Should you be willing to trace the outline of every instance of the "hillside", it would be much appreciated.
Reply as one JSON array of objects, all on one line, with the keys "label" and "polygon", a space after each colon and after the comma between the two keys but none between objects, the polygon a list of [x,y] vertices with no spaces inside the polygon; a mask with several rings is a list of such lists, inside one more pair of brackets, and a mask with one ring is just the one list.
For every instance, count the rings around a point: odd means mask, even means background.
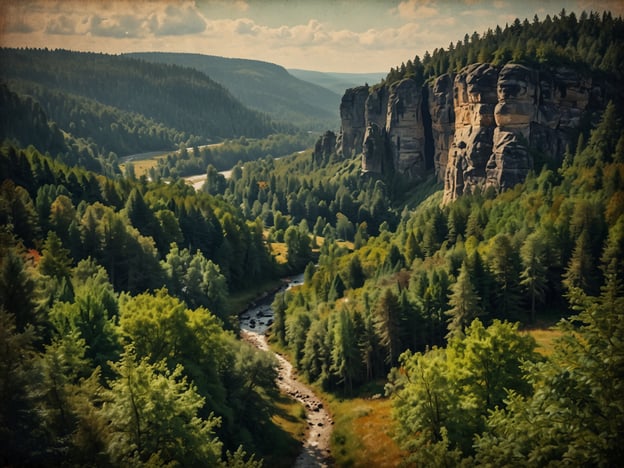
[{"label": "hillside", "polygon": [[[68,124],[62,129],[70,133],[77,133],[86,138],[90,138],[104,146],[107,136],[101,135],[104,126],[110,129],[114,122],[125,127],[125,121],[135,121],[128,126],[146,135],[138,138],[149,138],[157,134],[157,139],[166,141],[173,147],[190,139],[197,143],[242,136],[261,137],[274,132],[276,128],[265,114],[246,108],[223,87],[203,74],[179,67],[148,63],[126,57],[102,54],[73,52],[64,50],[2,49],[0,53],[0,79],[6,81],[10,90],[31,96],[38,101],[44,112],[59,124]],[[152,144],[144,145],[140,142],[116,147],[118,151],[138,152],[153,148]]]},{"label": "hillside", "polygon": [[300,79],[328,89],[340,95],[344,93],[346,89],[364,85],[368,83],[372,84],[380,82],[386,75],[386,72],[372,73],[349,73],[327,72],[322,72],[298,69],[287,69],[290,74]]},{"label": "hillside", "polygon": [[265,112],[277,121],[293,123],[305,130],[314,129],[336,128],[338,121],[339,94],[295,77],[278,65],[261,61],[220,57],[207,55],[193,54],[148,52],[126,54],[127,56],[153,62],[171,64],[192,68],[203,73],[224,86],[246,106]]}]

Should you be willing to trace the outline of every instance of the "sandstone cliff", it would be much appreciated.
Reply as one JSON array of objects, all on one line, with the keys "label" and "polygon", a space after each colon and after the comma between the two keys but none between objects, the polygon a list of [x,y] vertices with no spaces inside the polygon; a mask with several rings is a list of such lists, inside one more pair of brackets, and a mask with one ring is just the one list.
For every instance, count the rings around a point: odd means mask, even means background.
[{"label": "sandstone cliff", "polygon": [[566,147],[574,145],[579,126],[589,109],[604,107],[603,91],[588,78],[570,69],[560,68],[553,71],[539,71],[517,64],[508,64],[501,68],[486,64],[476,63],[466,67],[455,75],[444,74],[422,87],[409,78],[385,86],[353,88],[345,93],[340,108],[342,127],[337,143],[338,152],[345,156],[362,155],[363,172],[387,173],[397,171],[416,181],[433,172],[444,184],[444,201],[448,202],[465,193],[489,187],[501,190],[522,182],[533,167],[536,154],[543,160],[561,160]]}]

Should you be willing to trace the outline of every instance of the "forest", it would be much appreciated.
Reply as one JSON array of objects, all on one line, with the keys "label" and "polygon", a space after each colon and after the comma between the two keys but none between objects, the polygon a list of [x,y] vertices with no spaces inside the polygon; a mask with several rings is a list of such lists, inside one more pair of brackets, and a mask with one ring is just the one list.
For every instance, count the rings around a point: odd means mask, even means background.
[{"label": "forest", "polygon": [[[303,134],[274,135],[270,122],[257,114],[245,114],[251,126],[232,133],[203,134],[180,118],[165,122],[86,93],[90,88],[81,77],[79,63],[87,58],[104,68],[118,59],[104,55],[3,49],[0,60],[16,66],[2,69],[0,128],[5,139],[0,148],[0,420],[0,464],[64,466],[291,466],[301,444],[286,431],[274,359],[239,338],[240,298],[273,288],[283,276],[304,272],[304,284],[274,296],[270,346],[288,356],[300,377],[323,393],[336,409],[375,388],[390,406],[388,430],[405,466],[617,466],[624,455],[624,143],[624,108],[617,98],[585,123],[560,165],[549,160],[511,190],[480,190],[443,205],[441,185],[434,175],[416,185],[400,175],[361,174],[361,158],[299,148],[312,146]],[[558,16],[515,23],[440,49],[389,71],[386,81],[417,74],[424,81],[474,61],[506,62],[535,60],[544,66],[564,60],[612,84],[621,78],[624,22],[608,14],[584,13],[578,17],[564,11]],[[213,87],[200,72],[126,59],[128,76],[114,66],[108,79],[129,80],[144,67],[154,67],[153,89],[168,100],[167,82],[194,81],[188,86]],[[143,133],[154,149],[166,142],[173,151],[146,178],[119,171],[117,151],[130,151]],[[332,449],[337,466],[362,466],[365,454],[345,452],[347,434],[337,423]],[[198,192],[180,177],[204,170],[206,183]],[[549,330],[555,337],[549,350],[535,340],[534,330]],[[229,139],[222,146],[185,150],[216,136]],[[21,64],[16,56],[37,55],[45,65]],[[60,72],[67,88],[49,85]],[[81,115],[89,132],[82,134],[75,113]],[[67,67],[50,71],[60,56]],[[230,161],[231,176],[219,174]]]}]

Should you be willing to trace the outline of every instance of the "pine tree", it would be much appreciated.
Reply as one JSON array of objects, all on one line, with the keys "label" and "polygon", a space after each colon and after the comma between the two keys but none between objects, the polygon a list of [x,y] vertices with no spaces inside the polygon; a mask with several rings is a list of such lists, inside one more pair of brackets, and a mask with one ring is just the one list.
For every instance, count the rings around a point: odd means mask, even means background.
[{"label": "pine tree", "polygon": [[451,287],[451,293],[449,299],[449,305],[451,308],[444,313],[449,316],[448,323],[448,330],[447,339],[457,336],[463,336],[464,330],[469,326],[473,319],[482,314],[482,311],[479,305],[480,298],[476,293],[470,278],[470,272],[465,258],[460,268],[457,280]]}]

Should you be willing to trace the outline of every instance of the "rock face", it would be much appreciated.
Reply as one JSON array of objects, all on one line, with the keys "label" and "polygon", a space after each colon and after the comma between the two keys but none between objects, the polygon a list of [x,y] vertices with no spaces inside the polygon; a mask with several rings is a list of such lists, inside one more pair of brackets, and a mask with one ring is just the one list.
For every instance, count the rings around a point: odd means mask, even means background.
[{"label": "rock face", "polygon": [[425,156],[425,139],[422,110],[423,98],[423,90],[413,79],[405,79],[393,84],[390,88],[390,95],[387,108],[386,131],[389,139],[394,169],[402,174],[406,174],[411,178],[416,180],[423,177],[426,169]]},{"label": "rock face", "polygon": [[492,152],[493,136],[495,124],[494,117],[494,109],[497,102],[496,88],[498,73],[496,69],[488,64],[474,64],[461,70],[455,78],[453,88],[453,99],[456,117],[454,138],[449,150],[445,178],[445,190],[444,201],[450,201],[458,194],[471,192],[478,186],[482,185],[486,176],[485,172],[486,166]]},{"label": "rock face", "polygon": [[548,71],[538,71],[519,64],[508,64],[501,68],[486,64],[475,63],[466,67],[454,76],[446,74],[423,86],[408,78],[387,86],[363,87],[347,90],[340,106],[342,127],[337,144],[338,152],[347,158],[362,153],[362,168],[364,172],[386,173],[396,171],[416,181],[433,172],[444,182],[444,201],[448,202],[463,194],[490,187],[501,191],[523,181],[535,164],[535,157],[541,163],[549,160],[560,161],[567,145],[573,146],[581,122],[588,110],[605,107],[604,90],[593,84],[592,80],[566,67]]},{"label": "rock face", "polygon": [[318,163],[328,160],[334,152],[336,147],[336,135],[331,131],[326,131],[316,142],[314,151],[313,156],[314,161]]},{"label": "rock face", "polygon": [[433,157],[434,169],[439,181],[443,181],[446,171],[449,150],[455,134],[455,116],[453,98],[453,90],[454,76],[448,74],[444,74],[439,77],[429,86],[428,99],[429,112],[431,119],[431,124],[433,144]]},{"label": "rock face", "polygon": [[537,121],[538,105],[538,77],[537,72],[521,65],[506,65],[499,74],[497,88],[498,101],[494,111],[494,115],[497,126],[494,131],[492,152],[486,167],[486,186],[492,186],[497,189],[509,188],[523,181],[527,173],[533,166],[533,161],[529,154],[529,147],[531,131],[531,123]]},{"label": "rock face", "polygon": [[369,95],[369,89],[366,85],[358,88],[347,89],[342,98],[340,106],[341,130],[338,141],[339,152],[345,157],[349,157],[362,152],[362,147],[364,135],[366,129],[365,110],[366,102]]}]

